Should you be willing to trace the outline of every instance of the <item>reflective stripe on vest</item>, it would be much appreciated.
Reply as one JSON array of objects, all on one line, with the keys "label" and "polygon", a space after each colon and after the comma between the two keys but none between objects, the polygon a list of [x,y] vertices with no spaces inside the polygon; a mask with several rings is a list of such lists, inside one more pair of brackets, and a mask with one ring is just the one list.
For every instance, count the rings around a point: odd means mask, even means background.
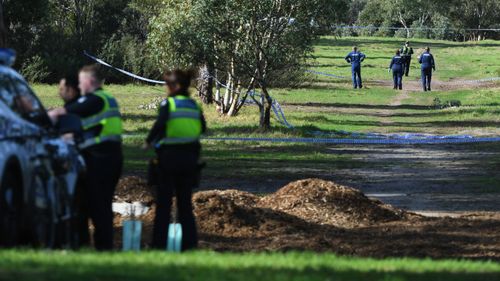
[{"label": "reflective stripe on vest", "polygon": [[84,149],[100,143],[107,142],[121,142],[122,140],[121,136],[119,135],[110,135],[112,136],[100,137],[90,138],[86,140],[82,143],[77,146],[81,149]]},{"label": "reflective stripe on vest", "polygon": [[101,121],[108,118],[117,117],[121,118],[121,115],[118,109],[110,109],[109,111],[98,114],[88,118],[82,120],[82,125],[86,130],[86,128],[90,128],[100,124]]},{"label": "reflective stripe on vest", "polygon": [[102,99],[104,103],[104,106],[101,112],[92,116],[82,119],[82,125],[85,131],[88,131],[97,126],[103,126],[98,136],[90,134],[86,137],[83,143],[78,146],[82,149],[104,142],[121,142],[121,135],[123,131],[121,116],[117,102],[113,97],[102,90],[97,90],[94,95]]},{"label": "reflective stripe on vest", "polygon": [[179,96],[177,97],[172,97],[168,98],[169,114],[166,126],[165,137],[158,142],[156,146],[179,144],[186,144],[198,142],[201,135],[202,124],[201,123],[201,110],[194,100],[183,96]]}]

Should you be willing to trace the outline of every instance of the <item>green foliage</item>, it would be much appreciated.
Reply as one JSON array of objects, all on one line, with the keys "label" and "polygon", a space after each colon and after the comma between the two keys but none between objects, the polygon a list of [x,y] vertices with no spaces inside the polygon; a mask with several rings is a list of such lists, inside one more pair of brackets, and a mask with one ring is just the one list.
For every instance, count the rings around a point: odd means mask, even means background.
[{"label": "green foliage", "polygon": [[37,56],[32,57],[24,62],[20,71],[27,81],[32,82],[30,83],[44,81],[50,74],[46,65],[44,61],[40,56],[36,55]]}]

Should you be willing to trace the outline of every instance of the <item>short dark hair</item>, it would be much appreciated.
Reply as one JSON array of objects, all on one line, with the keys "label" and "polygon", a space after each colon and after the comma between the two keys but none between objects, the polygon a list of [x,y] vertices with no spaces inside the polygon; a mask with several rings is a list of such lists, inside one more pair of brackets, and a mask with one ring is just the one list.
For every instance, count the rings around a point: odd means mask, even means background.
[{"label": "short dark hair", "polygon": [[359,49],[358,48],[357,46],[353,46],[353,48],[351,48],[355,51]]},{"label": "short dark hair", "polygon": [[428,46],[426,46],[425,49],[426,51],[430,51],[430,47]]},{"label": "short dark hair", "polygon": [[102,83],[103,81],[103,77],[101,67],[97,64],[91,64],[93,65],[89,65],[83,66],[80,70],[80,72],[82,72],[90,74],[97,82]]},{"label": "short dark hair", "polygon": [[73,89],[79,93],[80,93],[78,77],[75,75],[67,75],[63,78],[65,82],[65,86]]},{"label": "short dark hair", "polygon": [[401,52],[398,48],[396,51],[396,55],[400,55],[401,53]]},{"label": "short dark hair", "polygon": [[191,82],[195,75],[195,71],[191,70],[192,69],[186,70],[174,69],[176,70],[167,70],[164,75],[164,79],[167,84],[171,83],[175,83],[179,84],[180,88],[181,91],[188,95],[188,90],[191,85]]}]

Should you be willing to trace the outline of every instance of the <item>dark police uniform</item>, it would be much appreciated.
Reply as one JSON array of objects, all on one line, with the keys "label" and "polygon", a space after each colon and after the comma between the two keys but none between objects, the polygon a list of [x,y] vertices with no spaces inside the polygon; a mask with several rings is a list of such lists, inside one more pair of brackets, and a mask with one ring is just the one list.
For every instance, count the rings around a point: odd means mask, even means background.
[{"label": "dark police uniform", "polygon": [[164,100],[161,104],[158,117],[146,140],[147,143],[155,143],[155,148],[159,159],[160,175],[156,201],[157,205],[154,226],[153,241],[152,246],[157,249],[166,250],[167,233],[168,225],[170,221],[172,200],[174,193],[177,199],[178,218],[183,230],[182,250],[197,248],[198,238],[192,204],[192,191],[199,185],[199,172],[198,163],[200,156],[201,146],[199,140],[200,136],[206,129],[206,123],[200,107],[195,101],[185,95],[177,95]]},{"label": "dark police uniform", "polygon": [[389,68],[391,69],[393,73],[394,89],[402,89],[402,84],[403,74],[404,70],[405,60],[402,56],[398,55],[397,55],[392,58]]},{"label": "dark police uniform", "polygon": [[404,72],[405,76],[408,76],[411,63],[412,56],[414,53],[412,47],[408,47],[404,46],[401,50],[401,55],[404,60]]},{"label": "dark police uniform", "polygon": [[78,101],[81,97],[81,96],[79,93],[78,95],[71,99],[67,101],[65,101],[64,105],[64,109],[65,108],[67,109],[69,107],[70,107],[74,104],[78,102]]},{"label": "dark police uniform", "polygon": [[433,55],[428,52],[426,52],[421,55],[419,62],[421,65],[421,70],[422,84],[424,91],[431,91],[431,85],[432,73],[433,69],[435,72],[435,62],[433,56]]},{"label": "dark police uniform", "polygon": [[352,75],[353,87],[354,89],[359,88],[357,87],[362,88],[361,67],[361,62],[363,62],[366,57],[363,53],[356,51],[351,51],[345,58],[345,60],[349,63],[351,63],[352,71]]},{"label": "dark police uniform", "polygon": [[83,243],[88,242],[88,216],[92,221],[95,228],[94,241],[97,250],[111,250],[113,246],[113,222],[112,201],[115,189],[122,172],[123,160],[121,139],[122,129],[122,122],[117,102],[113,97],[101,89],[97,89],[94,93],[85,95],[66,107],[68,114],[74,114],[80,117],[84,128],[83,141],[79,146],[86,163],[87,169],[85,180],[84,197],[86,211],[84,215],[86,219],[81,231]]}]

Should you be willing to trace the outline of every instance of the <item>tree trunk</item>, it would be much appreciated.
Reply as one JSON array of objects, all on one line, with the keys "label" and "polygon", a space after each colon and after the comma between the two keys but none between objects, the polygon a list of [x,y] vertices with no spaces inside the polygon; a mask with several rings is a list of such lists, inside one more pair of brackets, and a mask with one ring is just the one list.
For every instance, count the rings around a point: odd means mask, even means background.
[{"label": "tree trunk", "polygon": [[4,24],[3,9],[3,5],[1,1],[0,2],[0,48],[6,48],[7,32],[7,30]]},{"label": "tree trunk", "polygon": [[210,68],[208,65],[203,65],[205,66],[200,67],[199,74],[198,90],[198,94],[200,98],[204,104],[212,104],[213,102],[213,86],[214,82],[213,77],[213,70],[211,73]]},{"label": "tree trunk", "polygon": [[272,104],[272,100],[268,92],[266,87],[262,87],[262,94],[261,105],[259,106],[260,114],[260,119],[259,126],[262,131],[267,131],[271,129],[270,121]]}]

